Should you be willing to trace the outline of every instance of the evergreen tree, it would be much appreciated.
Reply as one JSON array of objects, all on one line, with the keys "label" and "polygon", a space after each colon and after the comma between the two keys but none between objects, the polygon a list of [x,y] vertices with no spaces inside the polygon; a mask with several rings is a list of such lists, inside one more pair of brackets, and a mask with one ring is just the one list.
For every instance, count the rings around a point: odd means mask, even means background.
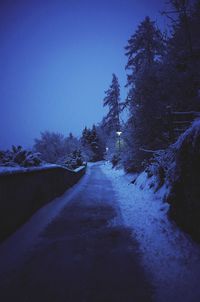
[{"label": "evergreen tree", "polygon": [[174,13],[178,16],[172,24],[172,32],[167,44],[167,51],[164,62],[161,80],[163,84],[163,91],[165,91],[165,97],[168,103],[175,111],[200,110],[199,98],[198,94],[200,73],[200,32],[200,0],[196,1],[194,6],[190,5],[189,1],[184,1],[179,0],[175,1],[171,1],[172,8],[175,10],[171,12]]},{"label": "evergreen tree", "polygon": [[92,153],[93,151],[93,156],[92,160],[95,161],[102,160],[103,158],[103,152],[99,137],[98,136],[97,130],[95,125],[93,125],[91,132],[90,138],[90,142]]},{"label": "evergreen tree", "polygon": [[80,145],[78,139],[70,132],[68,137],[65,140],[65,145],[67,152],[65,153],[69,154],[73,152],[78,150],[80,146],[78,145]]},{"label": "evergreen tree", "polygon": [[112,131],[113,132],[119,131],[120,127],[120,116],[119,118],[120,112],[120,87],[117,76],[114,73],[112,77],[112,82],[109,88],[105,93],[106,95],[103,101],[103,106],[105,107],[107,106],[109,111],[108,112],[104,119],[104,125],[103,125],[109,135]]},{"label": "evergreen tree", "polygon": [[83,146],[87,145],[88,141],[88,131],[87,127],[85,127],[82,132],[81,142],[82,146]]},{"label": "evergreen tree", "polygon": [[104,151],[104,147],[102,141],[99,137],[96,126],[94,124],[92,128],[93,129],[87,129],[89,128],[85,127],[82,133],[81,142],[82,147],[82,151],[84,156],[87,161],[96,161],[101,160],[103,159]]},{"label": "evergreen tree", "polygon": [[152,64],[162,56],[164,48],[163,45],[163,40],[162,35],[159,29],[155,27],[155,22],[150,20],[151,19],[147,16],[143,22],[138,26],[138,28],[128,41],[128,45],[125,47],[126,53],[125,53],[128,58],[128,63],[127,61],[126,69],[131,72],[127,77],[127,86],[131,85],[135,85],[135,81],[137,74],[141,71],[147,66]]},{"label": "evergreen tree", "polygon": [[155,27],[155,22],[151,21],[149,17],[146,17],[144,21],[139,26],[134,35],[129,40],[126,49],[126,54],[128,58],[128,62],[125,68],[130,72],[127,76],[127,86],[129,87],[129,91],[127,99],[127,104],[129,107],[129,118],[126,127],[126,134],[124,138],[127,146],[127,153],[124,159],[125,166],[128,168],[139,170],[146,155],[142,149],[155,148],[157,144],[156,141],[160,139],[162,128],[158,121],[160,107],[159,88],[159,71],[161,64],[161,56],[164,52],[164,44],[161,32]]}]

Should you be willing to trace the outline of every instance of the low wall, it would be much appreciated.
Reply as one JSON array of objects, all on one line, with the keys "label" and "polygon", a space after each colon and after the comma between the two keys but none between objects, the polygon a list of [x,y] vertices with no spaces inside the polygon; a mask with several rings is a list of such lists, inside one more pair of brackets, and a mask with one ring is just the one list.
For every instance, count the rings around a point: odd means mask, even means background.
[{"label": "low wall", "polygon": [[59,166],[52,166],[48,167],[39,167],[28,170],[20,171],[12,171],[12,173],[0,173],[0,242],[13,232],[31,216],[34,212],[45,204],[57,197],[63,194],[66,190],[77,182],[85,172],[86,168],[85,166],[79,168],[74,171],[69,170]]}]

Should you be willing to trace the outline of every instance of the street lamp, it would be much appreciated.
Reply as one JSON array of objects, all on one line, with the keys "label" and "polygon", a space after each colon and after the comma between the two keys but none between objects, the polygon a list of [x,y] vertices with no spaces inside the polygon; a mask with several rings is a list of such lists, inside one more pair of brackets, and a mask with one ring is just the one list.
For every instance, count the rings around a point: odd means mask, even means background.
[{"label": "street lamp", "polygon": [[118,131],[116,132],[119,137],[121,137],[119,136],[123,133],[120,131]]},{"label": "street lamp", "polygon": [[120,137],[122,133],[121,131],[117,131],[116,134],[118,135],[119,139],[119,154],[121,151],[121,141]]}]

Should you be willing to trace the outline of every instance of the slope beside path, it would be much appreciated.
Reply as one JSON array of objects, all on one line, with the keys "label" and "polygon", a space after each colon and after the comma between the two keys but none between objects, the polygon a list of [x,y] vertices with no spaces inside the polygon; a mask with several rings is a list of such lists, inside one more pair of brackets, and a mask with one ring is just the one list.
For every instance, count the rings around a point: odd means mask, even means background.
[{"label": "slope beside path", "polygon": [[[166,191],[165,185],[158,192],[154,193],[153,188],[156,180],[152,178],[148,179],[145,171],[139,175],[126,175],[123,170],[114,170],[108,162],[100,166],[102,170],[112,183],[118,205],[120,209],[123,222],[128,228],[132,229],[133,235],[138,241],[142,258],[143,264],[149,274],[153,285],[155,289],[154,300],[158,302],[200,302],[200,289],[199,285],[200,275],[200,246],[191,240],[190,236],[179,229],[176,224],[169,220],[167,213],[169,205],[162,201]],[[133,185],[131,181],[136,178],[136,180]]]}]

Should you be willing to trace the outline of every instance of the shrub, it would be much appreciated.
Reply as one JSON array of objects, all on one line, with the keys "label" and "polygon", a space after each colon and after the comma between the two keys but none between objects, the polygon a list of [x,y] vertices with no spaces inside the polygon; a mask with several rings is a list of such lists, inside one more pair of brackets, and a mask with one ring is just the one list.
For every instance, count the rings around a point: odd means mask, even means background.
[{"label": "shrub", "polygon": [[69,169],[73,169],[72,170],[77,168],[83,165],[83,160],[82,155],[80,150],[76,150],[74,151],[67,156],[61,159],[58,163],[59,164],[65,166]]},{"label": "shrub", "polygon": [[0,151],[0,165],[3,166],[13,166],[11,167],[17,166],[28,167],[35,166],[39,166],[41,163],[40,155],[39,153],[35,153],[31,151],[24,150],[21,146],[12,146],[12,150],[2,151]]}]

